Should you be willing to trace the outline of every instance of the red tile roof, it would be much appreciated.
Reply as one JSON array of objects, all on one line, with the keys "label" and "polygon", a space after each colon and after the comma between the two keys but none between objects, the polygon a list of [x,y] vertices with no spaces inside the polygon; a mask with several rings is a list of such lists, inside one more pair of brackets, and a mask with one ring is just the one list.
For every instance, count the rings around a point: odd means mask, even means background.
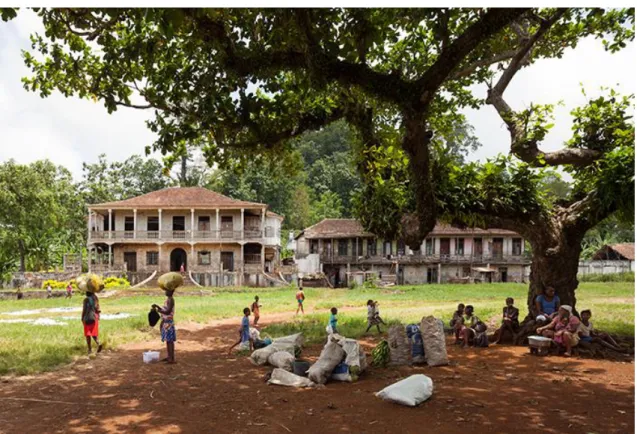
[{"label": "red tile roof", "polygon": [[112,209],[151,208],[155,209],[160,208],[173,209],[177,208],[181,209],[188,208],[221,208],[225,209],[234,208],[267,208],[267,204],[256,203],[236,200],[213,191],[204,188],[196,187],[173,187],[156,191],[132,198],[120,201],[97,204],[88,206],[91,209]]},{"label": "red tile roof", "polygon": [[620,244],[606,245],[604,246],[593,255],[593,259],[604,260],[609,259],[613,259],[617,256],[624,258],[626,260],[635,261],[635,248],[634,243],[618,243]]},{"label": "red tile roof", "polygon": [[[374,234],[365,231],[359,221],[354,219],[325,219],[320,222],[307,228],[295,238],[299,238],[302,234],[307,238],[340,238],[363,237],[374,237]],[[495,235],[516,235],[515,232],[502,229],[490,229],[486,230],[480,229],[462,229],[443,224],[437,224],[429,236],[451,235],[466,236]]]}]

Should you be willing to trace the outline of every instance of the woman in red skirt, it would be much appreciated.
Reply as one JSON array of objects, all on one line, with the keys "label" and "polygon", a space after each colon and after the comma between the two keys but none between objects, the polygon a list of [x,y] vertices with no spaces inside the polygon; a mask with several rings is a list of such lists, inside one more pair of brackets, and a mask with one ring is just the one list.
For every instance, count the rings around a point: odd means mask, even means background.
[{"label": "woman in red skirt", "polygon": [[102,348],[102,343],[101,345],[98,338],[99,330],[99,315],[100,313],[98,297],[92,292],[87,291],[86,296],[83,302],[82,321],[84,328],[84,336],[85,336],[88,348],[88,354],[90,355],[92,350],[91,345],[91,339],[93,339],[97,345],[97,353],[101,352]]}]

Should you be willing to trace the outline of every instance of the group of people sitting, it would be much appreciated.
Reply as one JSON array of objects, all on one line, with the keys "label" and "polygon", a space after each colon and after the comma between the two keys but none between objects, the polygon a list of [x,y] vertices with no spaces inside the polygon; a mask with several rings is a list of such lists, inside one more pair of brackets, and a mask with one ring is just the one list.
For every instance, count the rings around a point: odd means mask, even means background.
[{"label": "group of people sitting", "polygon": [[[551,339],[559,346],[565,349],[564,356],[571,356],[573,347],[577,346],[580,342],[597,343],[616,351],[624,351],[610,335],[595,331],[591,320],[592,313],[590,309],[582,310],[579,316],[573,313],[573,308],[568,305],[561,305],[559,297],[555,293],[554,288],[547,287],[542,294],[537,296],[535,300],[535,330],[537,334]],[[472,345],[483,347],[488,346],[488,339],[486,335],[487,326],[475,315],[473,306],[460,303],[450,323],[455,334],[456,342],[465,348]],[[514,299],[509,297],[503,310],[501,327],[494,333],[494,343],[498,344],[506,332],[510,334],[515,345],[525,330],[520,330],[519,315],[519,309],[514,306]]]}]

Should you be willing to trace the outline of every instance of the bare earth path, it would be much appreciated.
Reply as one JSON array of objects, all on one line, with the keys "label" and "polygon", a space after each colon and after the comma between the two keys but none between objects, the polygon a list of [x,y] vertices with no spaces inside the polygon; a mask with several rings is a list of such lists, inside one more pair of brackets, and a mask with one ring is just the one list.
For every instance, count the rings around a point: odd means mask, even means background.
[{"label": "bare earth path", "polygon": [[[421,432],[454,433],[465,431],[492,433],[626,433],[634,431],[634,365],[629,363],[576,359],[539,358],[528,355],[524,348],[500,346],[464,351],[452,345],[448,346],[452,366],[436,368],[420,367],[393,369],[369,369],[357,383],[329,383],[324,390],[300,390],[268,385],[261,380],[270,368],[253,366],[248,359],[228,356],[226,350],[236,336],[237,319],[214,322],[204,327],[193,324],[178,324],[177,365],[142,364],[143,350],[162,349],[161,341],[132,344],[92,360],[84,359],[60,371],[31,377],[7,378],[0,383],[0,433],[82,432],[105,433],[137,432],[160,433],[300,433],[315,432],[412,433]],[[374,396],[375,392],[399,379],[414,373],[423,373],[433,378],[434,397],[417,408],[408,408],[384,402]],[[320,353],[320,345],[304,349],[304,358],[313,359]],[[290,313],[268,317],[273,322],[289,319]],[[369,352],[377,339],[365,340]]]}]

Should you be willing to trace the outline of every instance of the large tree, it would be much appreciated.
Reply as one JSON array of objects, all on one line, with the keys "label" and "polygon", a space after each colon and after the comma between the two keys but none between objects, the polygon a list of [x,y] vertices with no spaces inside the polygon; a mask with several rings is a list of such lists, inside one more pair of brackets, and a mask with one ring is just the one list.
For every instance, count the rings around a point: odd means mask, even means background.
[{"label": "large tree", "polygon": [[[47,34],[33,36],[33,52],[25,52],[25,61],[34,74],[25,80],[25,87],[47,97],[52,91],[102,100],[110,112],[121,106],[153,110],[156,116],[148,125],[159,137],[154,146],[164,152],[174,152],[181,143],[199,143],[209,161],[223,163],[232,158],[249,158],[252,153],[278,155],[290,148],[289,139],[344,118],[359,134],[362,155],[377,157],[385,147],[388,155],[404,155],[409,184],[401,204],[406,215],[369,229],[380,231],[402,230],[410,246],[416,250],[441,215],[456,222],[484,227],[497,226],[514,229],[529,239],[533,247],[533,271],[529,297],[547,285],[555,286],[563,301],[575,305],[577,261],[584,232],[615,211],[631,212],[634,204],[633,192],[634,130],[627,118],[630,102],[616,95],[595,100],[575,113],[575,134],[562,151],[546,152],[539,149],[549,124],[546,107],[535,107],[516,113],[506,102],[504,92],[518,71],[543,58],[557,58],[587,35],[603,38],[606,49],[618,50],[634,37],[634,10],[572,9],[334,9],[202,9],[192,10],[92,9],[43,9],[39,11]],[[492,105],[511,131],[511,157],[487,164],[459,166],[445,154],[440,138],[449,136],[462,122],[461,107],[476,107]],[[576,185],[570,199],[548,208],[539,193],[536,167],[561,166],[572,172]],[[480,82],[491,82],[487,98],[475,97],[468,87]],[[387,171],[378,170],[376,181],[383,181]],[[400,186],[400,176],[394,176],[395,190]],[[358,167],[367,167],[363,158]]]}]

